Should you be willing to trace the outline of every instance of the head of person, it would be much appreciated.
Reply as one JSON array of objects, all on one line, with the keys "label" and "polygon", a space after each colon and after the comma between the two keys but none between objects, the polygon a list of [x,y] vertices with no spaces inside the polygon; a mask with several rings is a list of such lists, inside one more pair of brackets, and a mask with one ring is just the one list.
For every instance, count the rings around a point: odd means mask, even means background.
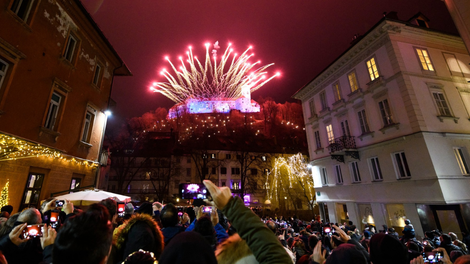
[{"label": "head of person", "polygon": [[117,202],[114,200],[110,198],[108,198],[103,200],[99,203],[108,209],[109,217],[108,221],[109,219],[112,223],[113,222],[116,220],[117,216]]},{"label": "head of person", "polygon": [[145,251],[141,249],[132,253],[124,260],[123,264],[155,264],[157,260],[156,259],[153,252]]},{"label": "head of person", "polygon": [[354,264],[364,264],[368,263],[368,262],[364,254],[363,255],[355,245],[344,243],[346,244],[342,244],[333,250],[332,254],[328,257],[329,261],[327,262],[331,263]]},{"label": "head of person", "polygon": [[135,211],[136,213],[145,214],[152,216],[153,214],[153,209],[152,204],[148,202],[145,202],[141,204],[139,208]]},{"label": "head of person", "polygon": [[449,232],[448,234],[451,238],[452,242],[453,241],[457,240],[458,237],[457,236],[454,232]]},{"label": "head of person", "polygon": [[216,243],[216,233],[213,225],[211,220],[208,216],[204,216],[200,218],[199,218],[195,224],[194,231],[202,235],[210,245],[215,245]]},{"label": "head of person", "polygon": [[106,263],[111,248],[112,236],[112,225],[110,220],[108,210],[102,204],[92,204],[87,211],[69,218],[61,228],[58,233],[55,241],[52,255],[53,263],[84,264],[82,263],[97,264]]},{"label": "head of person", "polygon": [[161,220],[162,225],[164,228],[167,227],[176,226],[178,223],[178,211],[176,207],[173,204],[169,203],[164,206],[161,212],[160,218]]},{"label": "head of person", "polygon": [[42,218],[40,213],[37,209],[33,208],[29,208],[27,209],[26,209],[19,214],[17,221],[22,223],[26,223],[29,225],[39,224],[42,223]]},{"label": "head of person", "polygon": [[181,232],[173,238],[165,248],[162,254],[158,260],[158,264],[184,264],[188,263],[197,264],[217,264],[217,260],[214,253],[213,249],[201,235],[196,232]]},{"label": "head of person", "polygon": [[446,234],[442,234],[440,237],[441,246],[443,246],[447,245],[452,244],[452,240],[450,235]]},{"label": "head of person", "polygon": [[273,221],[268,221],[267,220],[266,225],[268,228],[269,229],[274,233],[276,233],[277,229],[277,224]]},{"label": "head of person", "polygon": [[4,205],[6,206],[1,207],[0,211],[3,212],[8,212],[9,214],[10,215],[11,215],[13,210],[13,206],[11,205]]},{"label": "head of person", "polygon": [[134,207],[132,203],[127,203],[125,206],[125,207],[124,211],[126,215],[130,215],[134,214]]},{"label": "head of person", "polygon": [[308,240],[308,244],[310,248],[311,249],[313,250],[319,241],[318,237],[316,235],[313,235],[309,236]]},{"label": "head of person", "polygon": [[370,259],[372,263],[377,264],[409,264],[408,252],[404,245],[396,238],[390,235],[382,233],[380,233],[373,236],[370,240],[369,248],[370,250]]},{"label": "head of person", "polygon": [[407,219],[404,221],[405,225],[408,225],[412,222],[408,219]]}]

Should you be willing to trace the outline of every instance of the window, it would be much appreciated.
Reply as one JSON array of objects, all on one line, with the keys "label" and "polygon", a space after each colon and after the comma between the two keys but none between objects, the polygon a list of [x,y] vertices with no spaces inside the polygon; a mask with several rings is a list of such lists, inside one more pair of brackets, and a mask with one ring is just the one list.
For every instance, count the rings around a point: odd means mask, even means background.
[{"label": "window", "polygon": [[382,174],[379,163],[378,157],[373,157],[368,160],[371,173],[372,176],[374,181],[379,181],[383,180]]},{"label": "window", "polygon": [[367,119],[366,114],[364,109],[358,112],[358,117],[360,124],[362,134],[365,134],[370,132],[370,130]]},{"label": "window", "polygon": [[33,0],[14,0],[10,10],[14,13],[25,22],[28,20],[30,12],[32,8]]},{"label": "window", "polygon": [[321,179],[322,185],[327,185],[328,183],[327,172],[326,168],[322,168],[320,169],[321,173]]},{"label": "window", "polygon": [[465,148],[461,147],[454,147],[454,153],[460,168],[461,172],[463,175],[467,175],[470,174],[469,168],[466,159],[466,155],[463,154],[466,153]]},{"label": "window", "polygon": [[231,174],[240,174],[240,168],[231,168]]},{"label": "window", "polygon": [[316,149],[321,149],[321,141],[318,129],[317,131],[314,132],[316,145]]},{"label": "window", "polygon": [[46,117],[46,120],[44,126],[44,127],[53,131],[56,126],[57,116],[59,112],[60,106],[62,99],[62,95],[56,92],[53,92],[51,98],[51,99]]},{"label": "window", "polygon": [[258,174],[258,170],[255,168],[251,169],[250,170],[251,175],[257,175]]},{"label": "window", "polygon": [[387,99],[384,100],[379,102],[379,107],[380,111],[384,126],[390,125],[394,123],[393,120],[390,109],[389,104]]},{"label": "window", "polygon": [[175,162],[179,164],[180,162],[181,164],[181,160],[180,157],[176,157]]},{"label": "window", "polygon": [[74,59],[78,44],[78,39],[71,33],[69,33],[69,36],[67,40],[66,47],[64,51],[63,57],[68,61],[72,63],[74,62],[75,58]]},{"label": "window", "polygon": [[452,76],[453,75],[462,76],[462,70],[460,66],[459,62],[454,54],[447,53],[443,53],[443,55],[445,59],[449,70]]},{"label": "window", "polygon": [[207,153],[204,153],[200,156],[202,156],[202,159],[207,159],[208,157]]},{"label": "window", "polygon": [[335,101],[336,102],[342,99],[341,94],[341,92],[339,82],[337,82],[333,84],[333,90]]},{"label": "window", "polygon": [[349,127],[348,122],[349,121],[345,120],[340,123],[342,131],[343,136],[351,136]]},{"label": "window", "polygon": [[221,167],[221,174],[227,174],[227,168],[225,167]]},{"label": "window", "polygon": [[222,187],[226,186],[226,181],[224,180],[221,181],[221,185]]},{"label": "window", "polygon": [[416,51],[421,64],[422,69],[428,71],[434,71],[434,68],[431,61],[428,53],[426,49],[424,49],[416,48]]},{"label": "window", "polygon": [[191,168],[186,168],[186,176],[189,177],[191,176]]},{"label": "window", "polygon": [[343,178],[342,174],[341,167],[340,165],[336,165],[334,166],[335,168],[336,183],[338,184],[343,184]]},{"label": "window", "polygon": [[99,88],[101,86],[102,72],[102,68],[101,64],[97,63],[96,64],[96,65],[93,78],[93,84]]},{"label": "window", "polygon": [[433,90],[432,94],[437,107],[438,108],[439,116],[452,116],[451,112],[446,100],[445,96],[442,92],[434,91]]},{"label": "window", "polygon": [[399,179],[404,178],[409,178],[412,176],[411,175],[408,164],[406,158],[405,153],[403,152],[397,152],[392,154],[394,162],[396,172]]},{"label": "window", "polygon": [[38,207],[39,203],[40,195],[44,178],[45,176],[44,174],[34,173],[30,173],[28,176],[28,180],[26,184],[21,204],[20,208],[19,212],[20,211],[25,208],[32,207]]},{"label": "window", "polygon": [[231,159],[231,154],[226,154],[226,159]]},{"label": "window", "polygon": [[215,153],[211,153],[210,155],[211,159],[216,159],[216,154]]},{"label": "window", "polygon": [[351,90],[351,92],[353,92],[357,91],[359,87],[358,84],[356,75],[355,71],[348,73],[348,79]]},{"label": "window", "polygon": [[0,89],[2,88],[2,84],[4,80],[6,77],[7,72],[9,65],[7,62],[1,59],[0,60]]},{"label": "window", "polygon": [[261,155],[261,160],[264,162],[268,161],[267,160],[267,158],[264,154],[262,157]]},{"label": "window", "polygon": [[232,184],[232,189],[235,190],[239,190],[240,188],[240,182],[236,181],[233,181]]},{"label": "window", "polygon": [[81,141],[89,143],[92,131],[94,119],[95,119],[96,111],[96,110],[90,107],[88,107],[88,108],[85,115],[85,121],[82,136]]},{"label": "window", "polygon": [[[314,117],[316,116],[315,109],[314,101],[313,99],[309,101],[309,107],[310,113],[310,117]],[[0,84],[1,86],[1,82]]]},{"label": "window", "polygon": [[268,174],[270,173],[270,169],[265,168],[264,171],[267,175]]},{"label": "window", "polygon": [[334,143],[334,136],[332,126],[331,124],[330,124],[326,126],[328,138],[328,140],[330,144],[333,143]]},{"label": "window", "polygon": [[375,59],[374,57],[372,58],[366,62],[369,74],[371,81],[373,81],[379,78],[379,74]]},{"label": "window", "polygon": [[211,174],[215,175],[216,173],[216,167],[213,167],[211,170]]},{"label": "window", "polygon": [[81,178],[72,178],[71,181],[70,190],[73,190],[80,187],[81,182]]},{"label": "window", "polygon": [[322,109],[323,110],[327,109],[328,107],[326,96],[326,92],[324,91],[323,90],[320,94],[320,98]]},{"label": "window", "polygon": [[350,169],[352,178],[352,182],[355,183],[361,182],[361,178],[358,166],[358,162],[355,161],[350,163]]}]

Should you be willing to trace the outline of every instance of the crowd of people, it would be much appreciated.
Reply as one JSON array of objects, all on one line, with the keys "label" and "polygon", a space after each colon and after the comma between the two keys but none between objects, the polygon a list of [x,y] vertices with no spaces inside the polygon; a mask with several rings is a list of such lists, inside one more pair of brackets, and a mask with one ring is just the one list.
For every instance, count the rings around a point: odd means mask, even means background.
[{"label": "crowd of people", "polygon": [[203,181],[212,197],[205,202],[212,207],[195,207],[179,208],[172,204],[144,203],[137,207],[130,203],[126,204],[121,215],[116,200],[109,199],[93,204],[82,210],[77,208],[69,201],[59,202],[54,199],[45,200],[39,209],[29,208],[12,215],[13,208],[9,206],[2,208],[0,216],[0,264],[9,263],[60,264],[64,263],[119,264],[211,263],[238,264],[265,263],[303,264],[344,263],[394,263],[413,264],[430,262],[451,263],[470,263],[468,252],[470,237],[465,235],[461,242],[454,233],[442,233],[437,230],[426,232],[423,240],[417,240],[412,224],[406,219],[402,237],[391,227],[376,231],[374,226],[367,226],[361,233],[352,222],[340,224],[325,223],[319,219],[306,222],[293,218],[285,219],[281,217],[261,218],[243,204],[241,199],[233,196],[228,187],[218,187],[209,181]]}]

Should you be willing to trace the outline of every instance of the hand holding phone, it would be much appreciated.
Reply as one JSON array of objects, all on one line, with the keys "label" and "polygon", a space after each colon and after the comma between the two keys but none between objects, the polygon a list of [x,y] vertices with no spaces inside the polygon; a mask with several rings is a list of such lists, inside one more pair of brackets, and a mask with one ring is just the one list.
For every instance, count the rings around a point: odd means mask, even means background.
[{"label": "hand holding phone", "polygon": [[11,242],[17,246],[21,244],[22,243],[27,241],[27,239],[23,238],[23,232],[27,225],[28,224],[24,223],[13,228],[12,230],[9,234],[9,239],[10,237]]},{"label": "hand holding phone", "polygon": [[60,208],[64,206],[65,202],[64,200],[56,200],[55,202],[55,206]]},{"label": "hand holding phone", "polygon": [[35,225],[28,225],[22,232],[22,238],[27,239],[37,237],[41,237],[43,236],[44,224],[37,224]]}]

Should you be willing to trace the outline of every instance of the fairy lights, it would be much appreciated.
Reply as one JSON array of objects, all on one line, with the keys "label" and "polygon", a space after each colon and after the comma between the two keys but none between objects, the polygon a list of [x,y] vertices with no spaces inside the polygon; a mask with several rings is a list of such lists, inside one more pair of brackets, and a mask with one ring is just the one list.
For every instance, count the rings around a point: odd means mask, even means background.
[{"label": "fairy lights", "polygon": [[166,55],[165,59],[170,65],[174,75],[165,69],[161,70],[160,74],[166,78],[167,82],[153,82],[150,88],[152,91],[160,93],[177,103],[182,103],[191,98],[195,99],[224,98],[239,98],[242,94],[255,91],[280,74],[277,73],[269,77],[266,69],[274,64],[272,63],[260,67],[260,61],[251,64],[249,61],[254,55],[251,51],[251,46],[240,55],[234,52],[230,43],[225,51],[219,61],[217,52],[220,47],[217,41],[210,50],[211,45],[206,42],[206,57],[203,65],[193,53],[191,45],[187,53],[187,59],[179,58],[181,65],[177,68]]},{"label": "fairy lights", "polygon": [[53,149],[39,144],[20,139],[0,133],[0,161],[14,160],[26,158],[45,157],[60,160],[64,162],[68,162],[88,167],[96,167],[98,164],[94,162],[77,158],[62,154],[62,152]]}]

